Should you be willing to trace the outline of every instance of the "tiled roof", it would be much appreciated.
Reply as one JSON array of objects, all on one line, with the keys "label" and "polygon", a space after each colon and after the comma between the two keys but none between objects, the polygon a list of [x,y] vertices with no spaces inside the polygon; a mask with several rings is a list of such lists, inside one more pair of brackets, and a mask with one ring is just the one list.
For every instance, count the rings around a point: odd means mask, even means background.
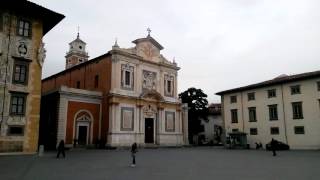
[{"label": "tiled roof", "polygon": [[18,14],[19,15],[27,15],[31,17],[41,18],[43,22],[43,33],[44,35],[49,31],[62,20],[65,16],[63,15],[41,6],[32,2],[25,0],[6,0],[5,2],[1,2],[0,10],[9,10]]},{"label": "tiled roof", "polygon": [[221,104],[219,103],[212,103],[208,106],[209,114],[217,115],[220,115],[221,113]]},{"label": "tiled roof", "polygon": [[288,76],[282,75],[276,78],[266,81],[250,85],[232,89],[227,90],[216,93],[217,95],[221,95],[231,93],[248,90],[264,87],[274,85],[297,81],[309,79],[320,77],[320,71],[312,71],[314,72],[309,72],[300,74],[292,75]]}]

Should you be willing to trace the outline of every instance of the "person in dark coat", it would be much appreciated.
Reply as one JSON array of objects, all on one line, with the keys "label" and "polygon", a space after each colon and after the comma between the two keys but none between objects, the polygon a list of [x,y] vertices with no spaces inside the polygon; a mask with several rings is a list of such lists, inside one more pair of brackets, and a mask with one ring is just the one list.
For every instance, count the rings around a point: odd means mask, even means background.
[{"label": "person in dark coat", "polygon": [[277,156],[276,155],[277,141],[272,138],[271,143],[271,149],[273,153],[273,156]]},{"label": "person in dark coat", "polygon": [[258,143],[256,141],[255,146],[256,144],[256,149],[258,150],[260,148]]},{"label": "person in dark coat", "polygon": [[132,162],[131,166],[134,167],[135,167],[136,163],[135,159],[137,151],[137,144],[135,143],[133,143],[131,147],[131,150]]},{"label": "person in dark coat", "polygon": [[57,154],[57,158],[59,158],[61,152],[63,156],[64,159],[65,157],[65,145],[64,140],[61,140],[59,143],[58,148],[57,146],[58,153]]}]

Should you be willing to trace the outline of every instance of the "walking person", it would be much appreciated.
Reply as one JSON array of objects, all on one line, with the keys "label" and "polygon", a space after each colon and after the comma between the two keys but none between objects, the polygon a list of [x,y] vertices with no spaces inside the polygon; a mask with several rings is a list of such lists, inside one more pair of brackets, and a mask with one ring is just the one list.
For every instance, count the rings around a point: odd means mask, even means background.
[{"label": "walking person", "polygon": [[59,143],[58,148],[57,146],[58,151],[56,159],[57,158],[59,158],[61,152],[63,156],[64,159],[65,157],[65,145],[64,140],[61,140]]},{"label": "walking person", "polygon": [[131,167],[135,167],[136,165],[136,160],[135,159],[137,151],[137,144],[135,143],[133,143],[131,147],[131,151],[132,161]]},{"label": "walking person", "polygon": [[271,149],[273,153],[273,156],[277,156],[276,155],[277,141],[272,138],[271,143]]}]

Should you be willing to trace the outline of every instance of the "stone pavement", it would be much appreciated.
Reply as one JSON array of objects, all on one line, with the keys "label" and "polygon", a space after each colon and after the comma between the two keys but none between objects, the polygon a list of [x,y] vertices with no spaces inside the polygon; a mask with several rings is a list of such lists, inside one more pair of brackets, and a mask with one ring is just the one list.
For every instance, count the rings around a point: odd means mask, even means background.
[{"label": "stone pavement", "polygon": [[131,160],[129,150],[75,150],[67,152],[67,159],[55,159],[55,153],[47,153],[42,157],[38,157],[33,155],[17,156],[0,156],[0,180],[62,180],[66,179],[71,180],[147,180],[174,180],[178,179],[189,180],[212,180],[217,179],[228,180],[288,180],[320,180],[320,151],[287,151],[279,152],[279,156],[273,157],[271,152],[263,150],[229,150],[220,148],[202,147],[200,148],[178,148],[140,149],[137,155],[137,166],[133,168],[129,166]]}]

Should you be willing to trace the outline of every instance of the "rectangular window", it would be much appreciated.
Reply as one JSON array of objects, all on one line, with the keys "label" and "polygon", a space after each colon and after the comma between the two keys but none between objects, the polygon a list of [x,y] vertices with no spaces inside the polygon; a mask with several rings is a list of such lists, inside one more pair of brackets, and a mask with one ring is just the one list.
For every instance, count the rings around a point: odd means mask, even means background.
[{"label": "rectangular window", "polygon": [[133,90],[133,80],[134,67],[129,65],[130,64],[122,64],[121,67],[121,88],[127,90]]},{"label": "rectangular window", "polygon": [[18,93],[13,93],[12,92],[11,97],[10,114],[15,115],[24,115],[25,113],[26,96],[26,94]]},{"label": "rectangular window", "polygon": [[24,127],[22,126],[9,126],[8,131],[8,135],[11,136],[23,136],[24,134]]},{"label": "rectangular window", "polygon": [[276,97],[276,89],[270,89],[272,90],[268,90],[268,98],[271,98]]},{"label": "rectangular window", "polygon": [[257,128],[250,128],[250,135],[257,135],[258,133],[258,132]]},{"label": "rectangular window", "polygon": [[125,71],[125,84],[126,86],[130,86],[130,72],[129,71]]},{"label": "rectangular window", "polygon": [[238,118],[237,109],[232,109],[231,112],[231,122],[234,123],[238,123]]},{"label": "rectangular window", "polygon": [[268,105],[269,109],[269,119],[272,120],[278,120],[277,105],[276,104],[274,105]]},{"label": "rectangular window", "polygon": [[291,93],[292,95],[297,94],[301,94],[300,87],[300,85],[297,85],[289,87],[291,88]]},{"label": "rectangular window", "polygon": [[305,134],[304,126],[295,126],[294,129],[295,134]]},{"label": "rectangular window", "polygon": [[317,90],[320,91],[320,81],[318,81],[317,84]]},{"label": "rectangular window", "polygon": [[174,93],[173,88],[174,76],[168,75],[166,74],[164,77],[164,82],[165,92],[165,96],[167,96],[172,97],[173,95],[173,91]]},{"label": "rectangular window", "polygon": [[14,63],[13,78],[13,83],[16,84],[22,84],[26,85],[27,84],[28,74],[28,66],[29,68],[28,62],[21,61],[17,60],[16,59]]},{"label": "rectangular window", "polygon": [[239,129],[235,128],[236,129],[232,129],[232,132],[239,132]]},{"label": "rectangular window", "polygon": [[18,23],[17,28],[18,26],[17,33],[20,36],[28,37],[31,37],[31,23],[28,21],[23,20],[19,20]]},{"label": "rectangular window", "polygon": [[171,84],[172,82],[168,80],[167,83],[167,91],[170,92],[171,92]]},{"label": "rectangular window", "polygon": [[80,81],[77,81],[76,84],[76,88],[78,88],[79,90],[80,86]]},{"label": "rectangular window", "polygon": [[249,122],[256,122],[257,121],[256,116],[256,107],[250,107],[248,108],[249,114]]},{"label": "rectangular window", "polygon": [[277,127],[271,127],[270,129],[270,133],[271,135],[275,135],[279,134],[279,128]]},{"label": "rectangular window", "polygon": [[293,119],[303,119],[303,115],[302,102],[293,102],[292,105]]},{"label": "rectangular window", "polygon": [[256,100],[255,99],[255,93],[253,92],[249,93],[248,94],[248,101]]},{"label": "rectangular window", "polygon": [[94,83],[94,87],[97,88],[98,88],[99,84],[99,75],[95,75]]},{"label": "rectangular window", "polygon": [[230,96],[230,103],[236,103],[237,101],[237,96]]}]

